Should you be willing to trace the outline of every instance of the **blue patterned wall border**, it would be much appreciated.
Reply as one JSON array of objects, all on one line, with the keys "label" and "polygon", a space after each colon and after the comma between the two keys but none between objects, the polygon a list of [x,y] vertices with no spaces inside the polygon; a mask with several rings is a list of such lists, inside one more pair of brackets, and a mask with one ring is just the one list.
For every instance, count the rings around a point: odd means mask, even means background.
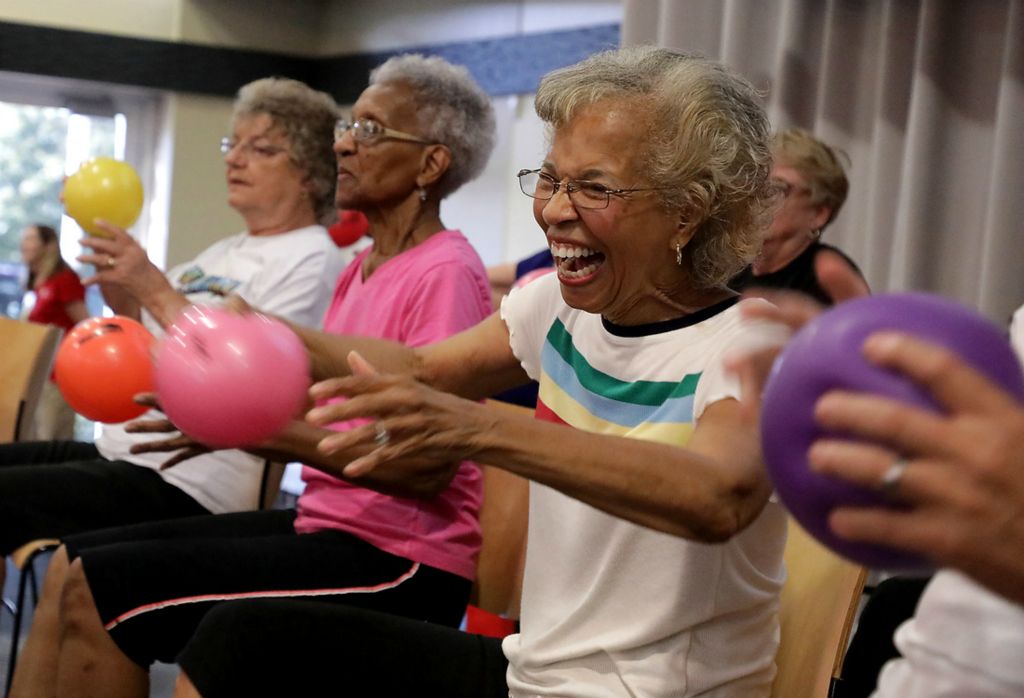
[{"label": "blue patterned wall border", "polygon": [[330,93],[342,103],[352,103],[365,86],[369,71],[394,54],[413,51],[441,56],[454,63],[466,65],[488,93],[494,96],[534,92],[543,74],[619,44],[620,24],[607,24],[575,29],[525,34],[486,40],[427,45],[393,51],[316,58],[142,39],[5,22],[0,22],[0,70],[232,97],[242,84],[271,74],[295,78]]},{"label": "blue patterned wall border", "polygon": [[453,63],[464,65],[491,96],[531,93],[535,91],[543,75],[551,71],[577,62],[599,51],[618,47],[620,38],[620,24],[607,24],[575,29],[517,35],[486,40],[408,47],[400,50],[339,56],[324,61],[322,67],[327,72],[317,81],[342,101],[353,101],[365,86],[369,70],[394,55],[413,52],[439,56]]}]

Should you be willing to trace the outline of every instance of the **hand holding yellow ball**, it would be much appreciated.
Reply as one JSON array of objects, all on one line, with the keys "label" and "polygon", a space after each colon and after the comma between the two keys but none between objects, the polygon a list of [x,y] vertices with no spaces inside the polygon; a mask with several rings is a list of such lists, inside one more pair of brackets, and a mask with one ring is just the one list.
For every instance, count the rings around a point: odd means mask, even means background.
[{"label": "hand holding yellow ball", "polygon": [[96,157],[82,163],[78,171],[67,178],[64,187],[63,196],[66,212],[89,234],[103,236],[107,235],[95,225],[95,219],[103,219],[125,229],[133,224],[140,214],[143,202],[143,187],[135,170],[127,163],[104,157]]}]

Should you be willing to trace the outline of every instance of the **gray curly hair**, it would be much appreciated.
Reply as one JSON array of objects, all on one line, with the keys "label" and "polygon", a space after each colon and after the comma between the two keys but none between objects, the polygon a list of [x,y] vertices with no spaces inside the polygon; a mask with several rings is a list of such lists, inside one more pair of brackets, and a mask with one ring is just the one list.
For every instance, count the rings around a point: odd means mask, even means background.
[{"label": "gray curly hair", "polygon": [[486,165],[494,145],[496,128],[494,111],[488,96],[473,79],[465,67],[454,65],[439,57],[428,57],[418,54],[405,54],[391,58],[370,73],[370,84],[401,83],[412,90],[417,107],[418,135],[427,140],[447,146],[452,153],[451,164],[433,189],[441,200],[479,175]]},{"label": "gray curly hair", "polygon": [[695,287],[710,288],[724,285],[757,255],[773,202],[773,191],[768,181],[771,165],[769,124],[758,94],[751,84],[722,65],[703,58],[654,47],[635,47],[603,52],[543,77],[534,101],[538,115],[554,131],[570,121],[583,108],[605,100],[629,100],[651,117],[637,126],[646,130],[645,148],[636,156],[648,185],[659,187],[660,202],[670,211],[677,211],[696,228],[694,237],[684,250],[684,263]]},{"label": "gray curly hair", "polygon": [[264,114],[270,117],[274,129],[283,133],[289,144],[289,160],[306,175],[315,215],[322,224],[329,225],[337,218],[334,198],[336,183],[336,164],[333,149],[335,123],[340,115],[339,107],[330,95],[314,90],[304,83],[293,79],[271,77],[257,80],[244,85],[238,92],[231,116],[232,124],[241,119]]}]

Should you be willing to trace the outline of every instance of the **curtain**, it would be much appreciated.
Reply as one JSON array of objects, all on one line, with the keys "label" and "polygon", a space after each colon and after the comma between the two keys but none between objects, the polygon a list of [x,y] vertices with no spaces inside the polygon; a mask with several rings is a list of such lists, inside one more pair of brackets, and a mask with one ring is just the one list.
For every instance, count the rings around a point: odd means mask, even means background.
[{"label": "curtain", "polygon": [[939,293],[976,308],[1001,325],[1024,297],[1024,0],[624,0],[622,45],[652,44],[701,53],[730,65],[762,90],[774,129],[800,126],[849,154],[850,194],[842,211],[823,236],[858,261],[874,291],[920,290]]}]

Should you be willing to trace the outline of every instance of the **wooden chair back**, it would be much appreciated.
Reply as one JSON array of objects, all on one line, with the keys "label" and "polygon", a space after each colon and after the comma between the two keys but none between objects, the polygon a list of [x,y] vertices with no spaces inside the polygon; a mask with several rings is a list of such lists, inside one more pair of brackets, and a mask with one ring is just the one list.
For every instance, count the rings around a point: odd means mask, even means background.
[{"label": "wooden chair back", "polygon": [[23,440],[30,432],[35,409],[45,382],[49,377],[51,366],[61,335],[60,330],[52,326],[26,322],[0,317],[0,443]]},{"label": "wooden chair back", "polygon": [[825,698],[829,696],[833,679],[838,679],[850,632],[857,613],[867,573],[865,568],[840,558],[820,544],[790,518],[788,538],[784,554],[788,576],[781,593],[779,616],[781,629],[780,643],[776,658],[777,672],[770,695],[774,698]]},{"label": "wooden chair back", "polygon": [[[483,502],[480,517],[483,538],[476,579],[471,596],[471,603],[487,612],[510,618],[518,618],[526,540],[528,501],[528,480],[493,466],[483,465]],[[530,409],[493,401],[489,405],[529,416],[534,412]]]}]

